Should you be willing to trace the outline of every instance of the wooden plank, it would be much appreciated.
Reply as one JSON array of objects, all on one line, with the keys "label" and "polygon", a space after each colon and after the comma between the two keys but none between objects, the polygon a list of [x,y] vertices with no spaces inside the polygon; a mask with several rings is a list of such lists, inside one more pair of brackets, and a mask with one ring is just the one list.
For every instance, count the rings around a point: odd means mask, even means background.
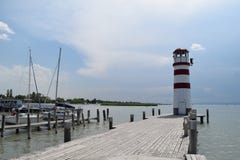
[{"label": "wooden plank", "polygon": [[153,117],[143,121],[129,123],[118,125],[115,130],[111,130],[105,133],[75,140],[70,142],[46,149],[45,151],[34,153],[21,157],[22,160],[27,159],[44,159],[48,160],[59,159],[57,160],[65,159],[98,160],[110,159],[114,160],[129,159],[137,159],[168,160],[179,160],[183,159],[184,154],[187,154],[188,142],[188,137],[183,138],[183,131],[182,129],[183,117],[172,116],[160,117],[162,118]]},{"label": "wooden plank", "polygon": [[186,154],[185,157],[186,160],[207,160],[205,156],[204,155],[196,154]]}]

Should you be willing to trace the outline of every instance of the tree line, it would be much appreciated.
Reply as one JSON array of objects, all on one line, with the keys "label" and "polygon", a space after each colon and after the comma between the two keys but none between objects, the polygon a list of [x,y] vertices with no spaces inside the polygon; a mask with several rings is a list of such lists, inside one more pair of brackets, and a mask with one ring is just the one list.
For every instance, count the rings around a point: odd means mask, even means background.
[{"label": "tree line", "polygon": [[13,92],[12,89],[7,89],[7,90],[6,94],[0,94],[0,98],[3,99],[18,99],[24,101],[30,100],[33,103],[55,103],[56,101],[59,102],[66,102],[72,104],[94,104],[102,102],[100,101],[102,100],[98,100],[95,98],[91,100],[89,99],[80,98],[66,99],[59,97],[58,96],[57,100],[51,98],[43,95],[44,94],[33,92],[29,95],[19,95],[13,96]]},{"label": "tree line", "polygon": [[155,106],[159,104],[155,103],[150,103],[132,102],[128,102],[114,101],[110,101],[100,100],[95,98],[90,100],[90,99],[79,98],[67,99],[66,99],[59,97],[56,100],[46,96],[40,93],[33,92],[29,95],[19,95],[13,96],[13,92],[12,89],[8,89],[6,93],[7,94],[0,94],[0,98],[5,99],[18,99],[24,101],[29,101],[32,103],[51,103],[60,102],[64,102],[72,104],[98,104],[112,106]]}]

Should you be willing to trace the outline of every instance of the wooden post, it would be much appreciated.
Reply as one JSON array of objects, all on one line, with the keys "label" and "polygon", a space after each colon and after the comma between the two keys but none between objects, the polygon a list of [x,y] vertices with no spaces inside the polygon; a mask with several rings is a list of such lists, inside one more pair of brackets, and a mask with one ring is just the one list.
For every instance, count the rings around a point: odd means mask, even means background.
[{"label": "wooden post", "polygon": [[189,114],[190,121],[191,120],[196,120],[197,116],[197,111],[196,110],[192,110]]},{"label": "wooden post", "polygon": [[111,117],[109,117],[109,128],[110,130],[113,129],[113,118]]},{"label": "wooden post", "polygon": [[203,121],[204,117],[205,116],[200,116],[200,124],[203,124],[204,123],[204,119]]},{"label": "wooden post", "polygon": [[82,111],[82,119],[83,125],[85,128],[85,123],[84,114]]},{"label": "wooden post", "polygon": [[152,116],[156,115],[155,114],[155,110],[156,109],[152,108]]},{"label": "wooden post", "polygon": [[161,109],[158,109],[158,115],[161,115]]},{"label": "wooden post", "polygon": [[66,110],[64,110],[63,117],[63,123],[65,123],[66,117]]},{"label": "wooden post", "polygon": [[187,137],[188,135],[188,120],[189,120],[188,116],[185,116],[184,119],[183,125],[184,133],[184,137]]},{"label": "wooden post", "polygon": [[207,124],[209,124],[209,110],[207,108],[206,113]]},{"label": "wooden post", "polygon": [[146,118],[146,115],[144,110],[143,112],[143,120],[147,119]]},{"label": "wooden post", "polygon": [[1,132],[1,137],[5,136],[4,135],[5,123],[5,115],[2,115],[2,119]]},{"label": "wooden post", "polygon": [[87,118],[89,124],[90,122],[90,110],[88,110],[87,114]]},{"label": "wooden post", "polygon": [[67,141],[71,141],[71,126],[70,128],[71,124],[69,122],[65,122],[64,125],[64,143],[69,142]]},{"label": "wooden post", "polygon": [[130,122],[134,122],[134,114],[130,114]]},{"label": "wooden post", "polygon": [[189,120],[189,148],[188,153],[191,154],[196,154],[197,152],[197,120]]},{"label": "wooden post", "polygon": [[58,116],[56,114],[55,121],[55,134],[59,133],[58,132],[57,130],[58,128]]},{"label": "wooden post", "polygon": [[[41,122],[40,121],[39,111],[37,114],[37,123]],[[40,131],[40,126],[37,126],[37,130]]]},{"label": "wooden post", "polygon": [[80,125],[80,109],[77,109],[77,125]]},{"label": "wooden post", "polygon": [[72,127],[74,131],[75,128],[75,123],[74,116],[73,112],[71,116],[72,118]]},{"label": "wooden post", "polygon": [[100,116],[99,109],[97,109],[97,121],[99,124],[100,120]]},{"label": "wooden post", "polygon": [[103,112],[103,120],[106,121],[106,113],[104,109]]},{"label": "wooden post", "polygon": [[107,108],[107,119],[109,119],[109,108]]},{"label": "wooden post", "polygon": [[[20,124],[19,123],[19,110],[17,108],[16,115],[16,125]],[[19,128],[16,128],[16,134],[20,133],[19,132]]]},{"label": "wooden post", "polygon": [[27,117],[27,129],[28,135],[28,139],[31,139],[31,125],[30,118],[30,114],[28,112]]},{"label": "wooden post", "polygon": [[51,123],[50,125],[51,116],[49,111],[48,113],[48,130],[52,129],[51,128]]}]

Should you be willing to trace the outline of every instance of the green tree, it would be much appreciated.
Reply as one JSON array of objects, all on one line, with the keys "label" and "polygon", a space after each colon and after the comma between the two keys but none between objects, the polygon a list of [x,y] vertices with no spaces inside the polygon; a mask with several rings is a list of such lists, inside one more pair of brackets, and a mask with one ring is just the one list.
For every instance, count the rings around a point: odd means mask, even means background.
[{"label": "green tree", "polygon": [[17,95],[16,94],[15,99],[19,99],[22,100],[26,99],[26,96],[24,95]]},{"label": "green tree", "polygon": [[10,94],[10,92],[8,88],[7,90],[6,97],[9,98]]},{"label": "green tree", "polygon": [[11,88],[9,91],[9,97],[12,98],[13,98],[13,92]]},{"label": "green tree", "polygon": [[3,94],[0,94],[0,98],[5,98],[7,97]]}]

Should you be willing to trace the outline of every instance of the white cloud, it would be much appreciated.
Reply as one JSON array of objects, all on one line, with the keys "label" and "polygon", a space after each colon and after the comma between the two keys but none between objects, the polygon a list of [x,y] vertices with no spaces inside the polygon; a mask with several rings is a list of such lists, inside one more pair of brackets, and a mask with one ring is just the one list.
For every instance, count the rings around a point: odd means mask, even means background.
[{"label": "white cloud", "polygon": [[193,43],[191,46],[191,50],[196,51],[198,51],[205,50],[205,46],[204,48],[201,44],[195,43]]},{"label": "white cloud", "polygon": [[[3,94],[5,89],[13,89],[15,95],[18,94],[27,94],[28,86],[28,75],[29,67],[27,66],[16,65],[12,67],[1,66],[0,64],[0,77],[5,77],[0,79],[0,88],[4,90],[2,92]],[[52,71],[48,68],[42,66],[38,64],[34,64],[34,69],[36,77],[36,79],[38,87],[40,93],[46,94],[48,87],[49,87],[50,79],[52,75]],[[31,92],[36,92],[35,86],[34,83],[33,76],[31,73]],[[53,90],[55,86],[52,86],[52,90]]]},{"label": "white cloud", "polygon": [[4,33],[0,34],[0,40],[9,40],[8,35]]},{"label": "white cloud", "polygon": [[[0,40],[9,40],[8,34],[14,34],[14,31],[11,29],[10,28],[8,25],[9,24],[3,23],[5,22],[0,21]],[[4,33],[1,33],[2,32]]]},{"label": "white cloud", "polygon": [[9,24],[3,23],[5,22],[0,21],[0,30],[4,31],[5,32],[10,34],[14,34],[14,31],[11,29],[10,28],[8,25]]},{"label": "white cloud", "polygon": [[[157,61],[161,61],[172,54],[163,49],[168,42],[176,41],[177,31],[170,26],[185,25],[185,21],[196,13],[202,11],[204,7],[209,7],[212,2],[205,0],[185,0],[180,2],[179,0],[162,1],[156,0],[123,0],[119,1],[105,0],[90,0],[88,1],[70,1],[66,3],[63,1],[44,1],[31,4],[33,7],[30,9],[35,11],[34,15],[29,16],[28,18],[24,17],[28,22],[31,31],[40,36],[47,35],[51,38],[75,47],[85,55],[85,67],[79,68],[78,73],[82,75],[89,75],[97,76],[107,74],[109,69],[116,65],[124,67],[138,65],[147,59],[149,64],[155,64],[159,66]],[[158,52],[149,50],[149,48],[155,48]],[[23,25],[26,23],[20,20]],[[39,13],[45,13],[43,15]]]}]

